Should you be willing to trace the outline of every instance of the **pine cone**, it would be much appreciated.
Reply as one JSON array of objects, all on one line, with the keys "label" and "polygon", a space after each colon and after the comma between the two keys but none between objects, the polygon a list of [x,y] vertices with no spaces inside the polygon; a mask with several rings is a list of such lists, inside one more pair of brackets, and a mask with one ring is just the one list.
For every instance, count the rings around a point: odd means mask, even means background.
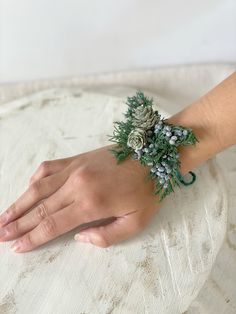
[{"label": "pine cone", "polygon": [[158,117],[154,112],[152,107],[150,106],[145,107],[141,105],[136,108],[134,113],[133,115],[133,119],[132,124],[136,127],[137,127],[145,129],[149,129],[154,126],[154,124],[158,121]]}]

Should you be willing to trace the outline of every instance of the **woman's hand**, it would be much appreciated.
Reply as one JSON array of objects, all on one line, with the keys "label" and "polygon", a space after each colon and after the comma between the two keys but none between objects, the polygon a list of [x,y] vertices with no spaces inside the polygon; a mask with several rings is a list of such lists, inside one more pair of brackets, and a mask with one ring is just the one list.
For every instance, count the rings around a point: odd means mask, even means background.
[{"label": "woman's hand", "polygon": [[114,221],[106,225],[87,228],[78,234],[85,235],[80,240],[91,243],[100,247],[107,247],[135,235],[146,227],[158,208],[157,196],[153,194],[154,188],[154,180],[144,180],[149,172],[148,167],[142,166],[139,161],[129,158],[118,165],[114,156],[108,150],[116,145],[110,145],[81,154],[67,158],[43,162],[31,178],[29,187],[0,217],[0,238],[2,242],[19,238],[13,245],[13,249],[18,252],[29,251],[83,224],[111,217],[115,217]]}]

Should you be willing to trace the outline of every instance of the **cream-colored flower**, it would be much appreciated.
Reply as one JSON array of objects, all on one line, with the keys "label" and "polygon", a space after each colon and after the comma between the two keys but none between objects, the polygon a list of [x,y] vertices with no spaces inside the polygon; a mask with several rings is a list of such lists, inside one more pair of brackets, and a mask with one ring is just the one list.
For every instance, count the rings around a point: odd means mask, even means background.
[{"label": "cream-colored flower", "polygon": [[152,107],[150,106],[145,106],[147,107],[142,106],[138,106],[135,110],[133,115],[133,119],[132,124],[136,127],[142,128],[144,129],[148,129],[154,126],[154,124],[158,122],[159,116],[157,116],[154,112]]},{"label": "cream-colored flower", "polygon": [[133,130],[132,130],[129,135],[128,138],[127,145],[136,150],[140,149],[144,148],[143,147],[146,143],[147,136],[145,130],[141,128],[137,128]]}]

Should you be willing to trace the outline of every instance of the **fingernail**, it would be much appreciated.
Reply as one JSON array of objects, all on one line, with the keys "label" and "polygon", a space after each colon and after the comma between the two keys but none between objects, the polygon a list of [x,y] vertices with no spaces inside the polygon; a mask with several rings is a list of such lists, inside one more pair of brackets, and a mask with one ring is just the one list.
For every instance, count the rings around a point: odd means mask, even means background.
[{"label": "fingernail", "polygon": [[88,234],[79,234],[75,235],[74,239],[79,241],[86,242],[90,242],[90,239]]},{"label": "fingernail", "polygon": [[17,241],[14,243],[13,244],[11,247],[12,252],[13,251],[17,251],[21,249],[21,241]]}]

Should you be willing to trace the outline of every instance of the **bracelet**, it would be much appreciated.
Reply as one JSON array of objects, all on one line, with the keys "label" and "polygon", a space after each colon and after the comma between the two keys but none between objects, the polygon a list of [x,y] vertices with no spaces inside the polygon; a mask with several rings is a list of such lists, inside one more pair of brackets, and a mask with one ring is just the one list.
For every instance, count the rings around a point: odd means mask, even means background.
[{"label": "bracelet", "polygon": [[116,158],[118,164],[130,156],[135,160],[139,160],[142,165],[151,167],[147,179],[155,179],[155,189],[154,194],[159,196],[159,203],[169,194],[174,191],[173,188],[176,184],[179,188],[182,182],[183,186],[191,185],[196,179],[196,175],[191,171],[188,172],[192,177],[191,181],[187,182],[181,174],[180,169],[181,164],[179,158],[180,155],[177,148],[180,145],[195,145],[198,141],[191,128],[187,128],[180,125],[174,125],[166,122],[157,111],[153,111],[153,98],[149,99],[141,91],[137,91],[135,96],[127,98],[128,111],[124,114],[126,121],[115,121],[113,135],[108,135],[110,141],[118,143],[118,147],[114,149],[108,149]]}]

